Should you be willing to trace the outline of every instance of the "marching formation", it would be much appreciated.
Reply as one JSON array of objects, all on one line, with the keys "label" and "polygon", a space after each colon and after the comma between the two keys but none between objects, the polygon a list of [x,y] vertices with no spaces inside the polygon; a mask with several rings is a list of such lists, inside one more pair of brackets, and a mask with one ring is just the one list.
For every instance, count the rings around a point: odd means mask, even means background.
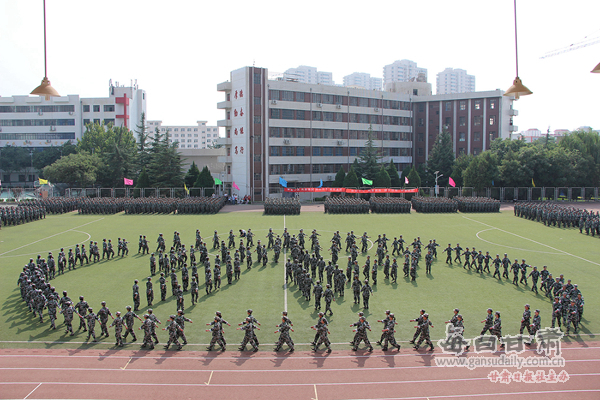
[{"label": "marching formation", "polygon": [[417,212],[426,213],[453,213],[458,211],[458,202],[454,199],[442,197],[431,197],[413,196],[411,199],[412,206]]},{"label": "marching formation", "polygon": [[527,202],[525,203],[516,203],[514,207],[514,215],[520,217],[541,222],[546,226],[557,226],[558,228],[577,227],[582,234],[585,229],[586,235],[595,236],[597,233],[600,237],[600,213],[561,204],[548,202]]},{"label": "marching formation", "polygon": [[361,198],[348,197],[334,196],[329,196],[326,200],[324,206],[324,212],[331,214],[348,214],[346,213],[360,214],[369,213],[370,208],[370,204],[365,200]]},{"label": "marching formation", "polygon": [[0,207],[0,226],[13,226],[45,218],[46,216],[46,212],[45,208],[38,205],[34,202],[29,202],[25,203],[21,203],[16,207]]},{"label": "marching formation", "polygon": [[369,200],[370,208],[372,212],[381,213],[410,213],[411,207],[410,201],[400,197],[386,197],[372,196]]},{"label": "marching formation", "polygon": [[295,197],[291,198],[269,198],[265,199],[264,206],[264,213],[267,215],[299,215],[301,210],[301,205],[299,199]]},{"label": "marching formation", "polygon": [[454,198],[458,203],[458,210],[461,212],[473,212],[477,213],[488,212],[500,212],[500,201],[492,198],[485,197],[465,196],[455,197]]}]

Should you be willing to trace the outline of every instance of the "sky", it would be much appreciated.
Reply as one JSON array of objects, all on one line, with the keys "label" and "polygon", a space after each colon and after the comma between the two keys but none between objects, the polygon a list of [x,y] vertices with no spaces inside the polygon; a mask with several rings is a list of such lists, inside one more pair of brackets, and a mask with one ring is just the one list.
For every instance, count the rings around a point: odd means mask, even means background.
[{"label": "sky", "polygon": [[[464,69],[476,77],[476,91],[508,89],[516,75],[515,62],[513,0],[344,1],[201,1],[107,0],[99,1],[47,0],[48,78],[61,95],[78,94],[82,97],[107,97],[109,80],[128,86],[134,80],[147,94],[147,119],[162,120],[164,125],[193,125],[199,120],[206,120],[211,126],[224,117],[224,111],[216,108],[217,102],[224,100],[224,93],[216,91],[217,83],[229,80],[231,70],[253,65],[278,73],[302,64],[332,73],[335,83],[342,83],[344,76],[354,72],[364,72],[383,78],[383,66],[396,60],[409,59],[428,70],[428,81],[435,87],[435,75],[448,67]],[[519,114],[514,120],[519,129],[575,129],[580,126],[600,127],[600,75],[588,72],[600,61],[600,43],[545,59],[539,59],[546,53],[589,38],[600,37],[600,0],[519,0],[517,4],[519,59],[519,76],[533,94],[514,102]],[[43,0],[0,0],[0,96],[26,95],[39,85],[44,74],[43,53]]]}]

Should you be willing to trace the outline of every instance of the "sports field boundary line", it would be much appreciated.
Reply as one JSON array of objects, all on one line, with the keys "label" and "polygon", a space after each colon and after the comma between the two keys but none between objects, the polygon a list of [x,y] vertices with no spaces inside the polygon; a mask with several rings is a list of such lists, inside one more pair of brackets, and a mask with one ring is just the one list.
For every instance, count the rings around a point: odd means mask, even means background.
[{"label": "sports field boundary line", "polygon": [[499,228],[471,218],[462,215],[462,218],[490,227],[505,233],[510,234],[515,236],[552,249],[566,255],[574,257],[587,262],[595,265],[600,266],[600,264],[583,258],[560,249],[555,248],[551,246],[534,240]]},{"label": "sports field boundary line", "polygon": [[42,384],[42,382],[40,382],[31,392],[24,397],[24,400],[26,399],[38,389]]},{"label": "sports field boundary line", "polygon": [[98,219],[67,230],[49,236],[35,241],[30,243],[13,249],[3,253],[0,253],[0,257],[12,252],[20,249],[34,244],[53,237],[72,231],[74,231],[77,229],[90,224],[100,221],[104,219],[104,217]]},{"label": "sports field boundary line", "polygon": [[[419,380],[393,381],[339,382],[320,382],[318,386],[344,386],[396,384],[432,383],[455,382],[489,381],[489,377],[462,378],[432,379]],[[106,385],[129,386],[155,386],[180,387],[182,383],[159,383],[119,382],[66,382],[41,382],[45,384],[58,385]],[[315,383],[268,383],[264,384],[256,383],[243,383],[237,384],[234,383],[230,384],[212,384],[209,386],[222,387],[282,387],[313,386]],[[598,373],[570,374],[570,377],[589,376],[600,376],[600,372]],[[23,384],[35,384],[31,382],[0,382],[0,385]],[[186,383],[185,386],[200,387],[206,387],[206,383]],[[600,391],[600,389],[589,389],[595,391]],[[555,392],[550,390],[547,392]],[[203,372],[208,372],[208,369]],[[230,372],[237,372],[233,370]]]},{"label": "sports field boundary line", "polygon": [[[486,393],[472,394],[450,395],[430,395],[425,398],[430,399],[457,398],[478,397],[501,396],[501,397],[513,395],[545,394],[550,393],[566,393],[589,392],[600,392],[600,389],[583,389],[561,390],[549,390],[547,391],[538,391],[516,392],[502,392]],[[413,396],[409,397],[386,397],[385,400],[422,400],[426,397],[422,396]],[[351,400],[359,400],[357,399],[348,399]]]}]

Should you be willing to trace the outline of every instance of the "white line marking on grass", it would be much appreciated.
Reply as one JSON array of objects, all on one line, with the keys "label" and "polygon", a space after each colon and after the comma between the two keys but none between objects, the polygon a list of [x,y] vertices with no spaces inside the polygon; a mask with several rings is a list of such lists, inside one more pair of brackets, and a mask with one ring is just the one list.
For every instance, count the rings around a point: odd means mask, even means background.
[{"label": "white line marking on grass", "polygon": [[30,243],[13,249],[6,252],[0,254],[0,256],[4,256],[4,255],[12,252],[17,250],[31,245],[56,236],[72,231],[74,231],[79,228],[99,221],[104,219],[104,217],[97,220],[93,221],[87,223],[67,230],[62,232],[57,233]]},{"label": "white line marking on grass", "polygon": [[476,233],[476,237],[482,241],[483,241],[490,244],[502,247],[517,250],[526,251],[530,252],[546,254],[555,255],[561,255],[564,253],[556,253],[543,251],[539,251],[508,246],[496,243],[483,239],[479,236],[479,234],[484,232],[494,230],[498,230],[495,228],[490,228],[488,229],[482,230]]},{"label": "white line marking on grass", "polygon": [[526,237],[510,232],[476,220],[469,218],[465,216],[461,216],[466,219],[498,230],[502,232],[507,233],[532,242],[549,248],[556,251],[561,252],[558,254],[563,254],[571,256],[587,262],[595,265],[600,266],[600,264],[583,258],[560,249],[555,248],[546,244],[542,243]]},{"label": "white line marking on grass", "polygon": [[[60,250],[60,248],[56,248],[54,249],[44,250],[35,252],[16,255],[12,255],[3,257],[4,258],[12,258],[29,256],[39,254],[56,251]],[[88,238],[83,240],[83,241],[73,244],[62,246],[62,248],[71,248],[78,244],[85,244],[90,238],[91,240],[91,235],[87,232],[74,230],[73,232],[77,232],[87,234]]]},{"label": "white line marking on grass", "polygon": [[23,398],[26,399],[38,388],[43,384],[41,383],[39,383],[28,395]]}]

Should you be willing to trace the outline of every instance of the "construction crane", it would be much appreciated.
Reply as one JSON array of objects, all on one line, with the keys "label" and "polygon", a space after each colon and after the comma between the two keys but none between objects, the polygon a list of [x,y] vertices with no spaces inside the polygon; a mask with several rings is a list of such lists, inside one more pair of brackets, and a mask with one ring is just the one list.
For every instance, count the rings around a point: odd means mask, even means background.
[{"label": "construction crane", "polygon": [[[568,46],[551,51],[547,53],[540,57],[540,59],[544,59],[582,48],[591,46],[600,43],[600,36],[592,36],[588,35],[581,41],[573,43]],[[599,31],[593,32],[595,33]]]}]

